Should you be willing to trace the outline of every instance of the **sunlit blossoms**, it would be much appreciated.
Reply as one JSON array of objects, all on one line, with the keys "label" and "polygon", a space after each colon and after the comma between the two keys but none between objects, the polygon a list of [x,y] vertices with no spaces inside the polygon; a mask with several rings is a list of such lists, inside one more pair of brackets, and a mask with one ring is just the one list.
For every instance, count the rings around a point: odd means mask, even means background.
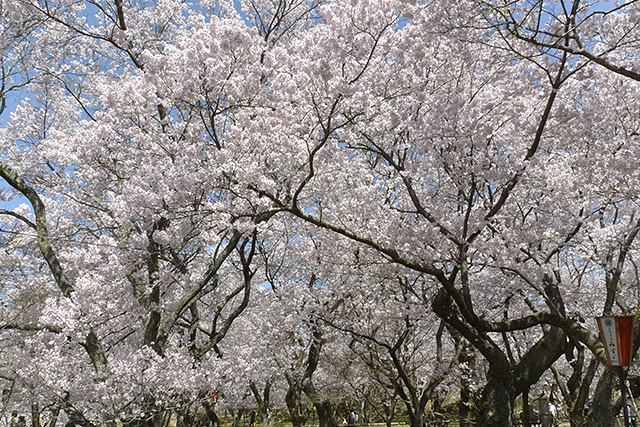
[{"label": "sunlit blossoms", "polygon": [[[409,1],[405,0],[243,1],[16,0],[0,6],[2,65],[0,93],[0,217],[2,305],[0,373],[10,408],[31,414],[35,426],[66,422],[87,427],[103,423],[163,427],[172,419],[182,427],[201,421],[216,425],[223,410],[238,416],[245,410],[266,421],[277,407],[298,427],[313,413],[322,427],[333,427],[357,408],[364,419],[391,422],[399,412],[414,427],[422,427],[443,394],[455,396],[455,410],[463,425],[508,426],[515,424],[520,403],[552,391],[570,415],[571,425],[610,426],[619,408],[593,317],[600,314],[634,313],[638,302],[640,95],[638,4],[573,1]],[[591,393],[592,411],[583,410]]]}]

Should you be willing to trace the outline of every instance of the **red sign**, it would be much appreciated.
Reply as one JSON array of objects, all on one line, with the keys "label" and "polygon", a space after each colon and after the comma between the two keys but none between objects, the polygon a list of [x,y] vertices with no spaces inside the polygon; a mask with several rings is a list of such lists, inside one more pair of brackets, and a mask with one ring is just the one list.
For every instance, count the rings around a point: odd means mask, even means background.
[{"label": "red sign", "polygon": [[603,316],[597,318],[600,334],[605,347],[607,357],[611,366],[630,366],[632,361],[632,355],[634,316]]}]

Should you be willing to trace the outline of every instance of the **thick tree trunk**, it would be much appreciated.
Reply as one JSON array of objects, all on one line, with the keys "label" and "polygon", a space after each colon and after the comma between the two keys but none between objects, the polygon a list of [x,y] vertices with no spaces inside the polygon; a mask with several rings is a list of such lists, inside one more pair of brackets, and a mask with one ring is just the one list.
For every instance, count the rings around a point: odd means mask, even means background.
[{"label": "thick tree trunk", "polygon": [[[575,372],[575,378],[572,377],[567,384],[570,396],[570,401],[568,404],[570,408],[569,419],[571,427],[580,427],[586,425],[586,406],[589,394],[589,390],[597,370],[599,363],[595,358],[591,360],[583,376],[580,375],[582,370]],[[576,366],[580,368],[582,361],[577,361]]]},{"label": "thick tree trunk", "polygon": [[220,427],[220,421],[215,411],[215,407],[213,403],[207,398],[206,394],[203,394],[204,398],[201,398],[202,405],[205,410],[208,419],[211,427]]},{"label": "thick tree trunk", "polygon": [[[123,426],[128,427],[167,427],[170,417],[171,412],[159,412],[149,416],[147,417],[149,418],[137,419],[129,422],[123,423]],[[177,425],[184,425],[184,421],[180,415]],[[84,425],[79,423],[78,423],[78,425]]]},{"label": "thick tree trunk", "polygon": [[325,401],[314,403],[314,405],[318,414],[319,422],[319,427],[337,427],[333,409],[333,405],[329,401],[325,400]]},{"label": "thick tree trunk", "polygon": [[[193,427],[195,423],[195,422],[194,418],[189,410],[184,410],[186,411],[179,412],[177,418],[176,427]],[[148,427],[157,427],[159,426],[151,425]],[[152,424],[156,424],[154,423],[149,423]]]},{"label": "thick tree trunk", "polygon": [[242,418],[244,411],[245,410],[241,408],[236,411],[232,411],[233,421],[233,427],[239,427],[241,423]]},{"label": "thick tree trunk", "polygon": [[302,412],[301,395],[301,390],[296,384],[290,386],[285,397],[285,401],[290,414],[293,427],[299,427],[305,425],[306,418]]},{"label": "thick tree trunk", "polygon": [[212,427],[220,427],[220,421],[215,411],[211,410],[206,410],[206,414],[208,419],[211,426]]},{"label": "thick tree trunk", "polygon": [[509,427],[514,424],[513,415],[513,406],[515,398],[515,394],[513,388],[513,383],[510,370],[503,367],[490,367],[488,374],[488,379],[483,391],[481,399],[481,418],[477,420],[477,427]]},{"label": "thick tree trunk", "polygon": [[[537,382],[543,373],[564,353],[567,344],[564,332],[556,327],[545,328],[543,337],[527,350],[516,364],[507,345],[507,352],[494,342],[488,332],[482,329],[486,327],[473,315],[471,306],[465,307],[466,314],[459,308],[449,292],[457,292],[451,286],[440,289],[432,301],[431,306],[435,313],[452,328],[456,330],[476,348],[488,362],[490,367],[487,376],[487,381],[482,392],[477,427],[510,427],[514,424],[513,411],[515,398],[525,390]],[[549,278],[545,278],[545,292],[557,308],[564,314],[563,303],[555,282]],[[460,294],[458,300],[464,300]]]},{"label": "thick tree trunk", "polygon": [[590,427],[610,427],[615,425],[616,407],[617,399],[615,391],[618,386],[617,377],[616,373],[611,369],[607,368],[603,372],[598,382],[587,417],[587,425]]},{"label": "thick tree trunk", "polygon": [[[618,379],[618,375],[614,369],[606,367],[600,376],[586,419],[586,424],[590,427],[607,427],[616,425],[616,417],[621,407],[621,402],[619,397],[620,385]],[[635,321],[634,332],[633,355],[636,353],[640,344],[640,322]]]},{"label": "thick tree trunk", "polygon": [[83,417],[81,413],[77,411],[69,406],[64,409],[67,415],[67,422],[64,427],[79,427],[77,426],[86,427],[96,427],[84,417]]},{"label": "thick tree trunk", "polygon": [[413,427],[424,427],[424,422],[426,421],[424,418],[424,414],[422,413],[410,412],[409,414],[410,422],[410,426]]},{"label": "thick tree trunk", "polygon": [[311,401],[314,405],[318,414],[319,422],[319,427],[337,427],[333,405],[315,388],[312,377],[318,365],[322,347],[324,343],[323,332],[314,324],[313,333],[313,339],[309,348],[306,363],[307,366],[301,383],[301,387],[305,394]]}]

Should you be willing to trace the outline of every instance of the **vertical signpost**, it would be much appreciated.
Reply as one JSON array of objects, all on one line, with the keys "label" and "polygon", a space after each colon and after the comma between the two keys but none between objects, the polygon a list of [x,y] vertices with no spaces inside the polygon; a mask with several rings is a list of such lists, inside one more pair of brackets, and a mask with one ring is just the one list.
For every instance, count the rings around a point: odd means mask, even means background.
[{"label": "vertical signpost", "polygon": [[618,373],[620,378],[623,413],[625,427],[629,427],[629,412],[626,399],[626,372],[624,367],[631,365],[633,349],[633,338],[634,316],[602,316],[597,318],[601,338],[603,342],[608,360],[610,366],[618,368]]}]

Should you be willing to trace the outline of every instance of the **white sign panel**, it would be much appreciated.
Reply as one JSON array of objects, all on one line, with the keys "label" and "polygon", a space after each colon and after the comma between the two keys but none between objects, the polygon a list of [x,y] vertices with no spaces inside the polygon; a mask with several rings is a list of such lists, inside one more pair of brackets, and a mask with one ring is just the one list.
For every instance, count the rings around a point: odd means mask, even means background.
[{"label": "white sign panel", "polygon": [[601,317],[598,319],[601,330],[601,335],[612,366],[621,366],[620,355],[620,350],[618,342],[618,338],[616,328],[616,318],[612,316],[610,317]]}]

